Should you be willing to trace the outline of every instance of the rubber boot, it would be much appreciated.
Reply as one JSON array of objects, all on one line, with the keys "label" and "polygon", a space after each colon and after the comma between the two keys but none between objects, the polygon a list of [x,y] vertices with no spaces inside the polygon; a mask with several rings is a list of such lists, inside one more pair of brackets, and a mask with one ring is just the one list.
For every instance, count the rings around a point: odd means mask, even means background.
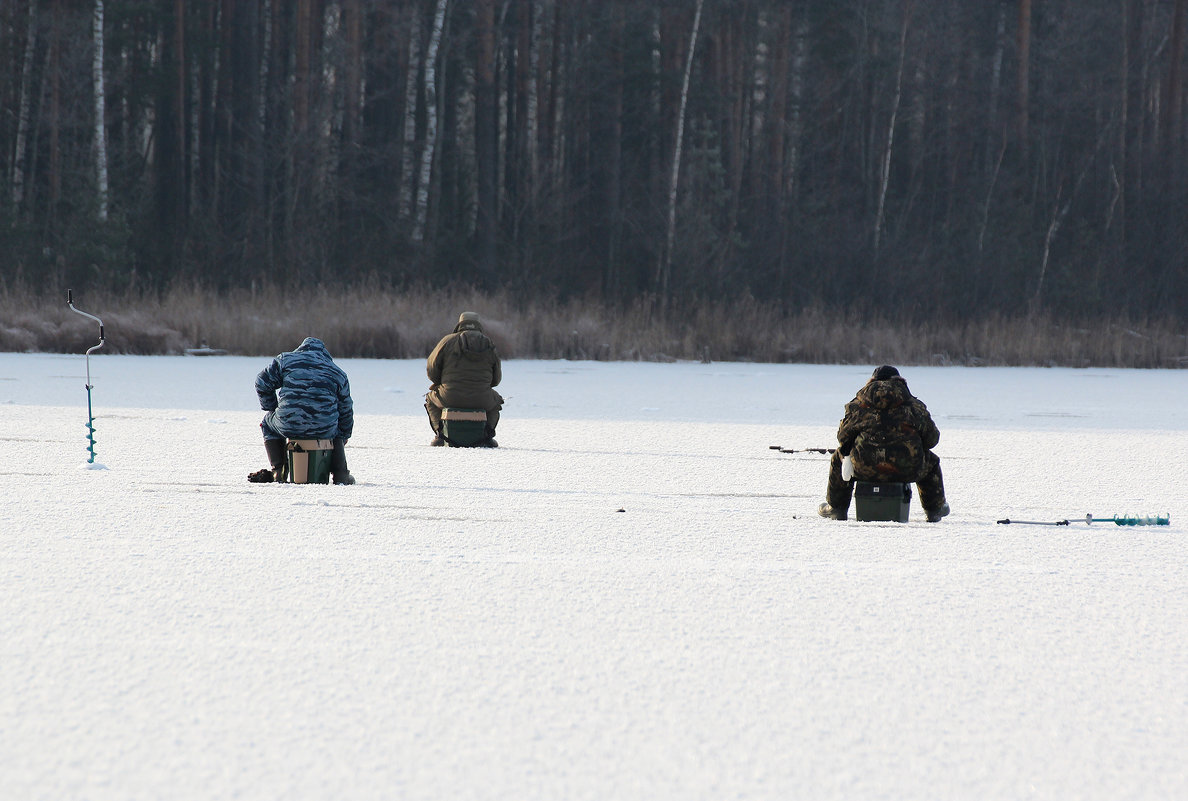
[{"label": "rubber boot", "polygon": [[830,459],[830,466],[827,483],[826,502],[821,504],[818,509],[818,513],[823,517],[836,520],[846,520],[848,515],[848,509],[851,503],[854,484],[854,480],[846,480],[842,478],[842,462],[843,458],[839,451],[835,450]]},{"label": "rubber boot", "polygon": [[932,452],[927,452],[925,456],[925,471],[916,482],[919,493],[920,501],[929,522],[937,522],[951,512],[946,499],[942,473],[939,460]]},{"label": "rubber boot", "polygon": [[349,472],[346,459],[345,450],[345,441],[341,439],[335,439],[333,442],[333,451],[331,457],[331,471],[334,485],[352,485],[356,483],[354,478]]},{"label": "rubber boot", "polygon": [[430,445],[436,447],[441,447],[446,445],[446,441],[441,432],[442,428],[441,419],[441,409],[431,402],[426,394],[425,408],[430,421],[430,425],[435,435]]},{"label": "rubber boot", "polygon": [[285,439],[265,439],[264,443],[269,462],[270,468],[257,471],[249,475],[249,481],[253,483],[283,483],[287,478],[287,444]]},{"label": "rubber boot", "polygon": [[478,446],[482,447],[495,448],[499,447],[498,443],[495,439],[495,429],[488,425],[485,430],[486,439],[478,443]]},{"label": "rubber boot", "polygon": [[282,439],[267,439],[264,444],[272,470],[275,482],[282,483],[287,480],[287,441]]}]

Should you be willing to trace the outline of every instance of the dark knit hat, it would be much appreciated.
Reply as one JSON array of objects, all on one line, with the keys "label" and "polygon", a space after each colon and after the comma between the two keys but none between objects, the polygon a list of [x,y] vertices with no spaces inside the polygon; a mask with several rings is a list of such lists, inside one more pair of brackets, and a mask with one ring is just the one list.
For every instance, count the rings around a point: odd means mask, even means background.
[{"label": "dark knit hat", "polygon": [[900,375],[898,371],[895,367],[888,365],[883,365],[877,368],[876,368],[872,375],[872,379],[877,380],[886,380]]}]

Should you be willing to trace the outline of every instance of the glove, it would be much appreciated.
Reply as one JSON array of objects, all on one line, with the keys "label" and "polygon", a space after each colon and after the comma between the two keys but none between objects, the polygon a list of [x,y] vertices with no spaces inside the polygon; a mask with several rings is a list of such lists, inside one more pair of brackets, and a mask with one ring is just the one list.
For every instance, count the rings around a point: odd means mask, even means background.
[{"label": "glove", "polygon": [[850,481],[853,477],[853,466],[851,457],[847,455],[843,457],[841,465],[841,475],[844,481]]}]

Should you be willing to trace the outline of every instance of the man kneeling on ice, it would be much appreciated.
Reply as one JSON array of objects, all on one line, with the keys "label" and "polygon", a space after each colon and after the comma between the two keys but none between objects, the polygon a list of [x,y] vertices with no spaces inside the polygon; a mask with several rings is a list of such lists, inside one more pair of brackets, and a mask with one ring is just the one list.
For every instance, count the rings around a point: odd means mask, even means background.
[{"label": "man kneeling on ice", "polygon": [[[877,368],[871,377],[847,405],[837,435],[839,445],[832,455],[827,488],[827,500],[818,507],[822,517],[845,521],[852,496],[854,478],[865,481],[916,483],[928,522],[936,522],[950,513],[945,495],[939,459],[931,450],[939,442],[939,432],[925,405],[909,392],[906,382],[895,367],[885,365]],[[843,475],[843,460],[849,457],[853,475]]]},{"label": "man kneeling on ice", "polygon": [[334,484],[353,485],[355,480],[348,470],[344,445],[353,432],[353,406],[348,379],[344,371],[334,363],[323,342],[308,336],[295,351],[279,354],[256,378],[255,385],[261,408],[267,412],[261,424],[267,454],[271,467],[249,474],[249,481],[257,483],[280,482],[286,477],[286,439],[332,439],[333,447],[330,468]]}]

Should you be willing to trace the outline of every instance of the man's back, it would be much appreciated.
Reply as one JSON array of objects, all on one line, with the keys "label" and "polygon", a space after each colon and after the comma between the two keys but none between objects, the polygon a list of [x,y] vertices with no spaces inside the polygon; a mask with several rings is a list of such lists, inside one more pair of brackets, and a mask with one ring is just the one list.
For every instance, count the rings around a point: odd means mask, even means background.
[{"label": "man's back", "polygon": [[845,415],[839,426],[838,441],[843,453],[851,454],[857,474],[877,472],[884,475],[914,476],[923,466],[924,452],[938,444],[939,433],[925,405],[911,394],[903,378],[895,376],[883,380],[871,379],[846,406]]},{"label": "man's back", "polygon": [[309,337],[296,350],[280,354],[256,377],[256,389],[265,411],[277,410],[278,424],[295,435],[330,438],[338,436],[348,440],[353,430],[353,408],[347,376],[334,362],[320,340]]}]

